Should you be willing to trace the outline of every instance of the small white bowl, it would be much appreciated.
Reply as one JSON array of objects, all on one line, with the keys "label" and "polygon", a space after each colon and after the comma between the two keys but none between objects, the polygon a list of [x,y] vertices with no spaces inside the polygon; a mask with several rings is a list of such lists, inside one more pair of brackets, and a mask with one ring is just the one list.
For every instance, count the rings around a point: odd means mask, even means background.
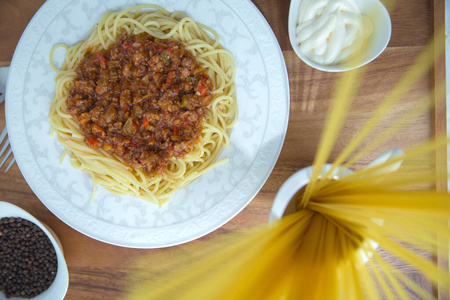
[{"label": "small white bowl", "polygon": [[370,62],[380,55],[384,51],[388,44],[391,36],[391,22],[389,14],[387,10],[379,0],[355,0],[362,14],[367,15],[373,22],[373,32],[368,38],[367,50],[358,61],[354,61],[329,65],[318,64],[307,57],[300,49],[296,36],[296,30],[301,0],[291,0],[288,24],[289,38],[292,46],[297,55],[308,65],[319,70],[330,72],[339,72],[346,71],[360,67]]},{"label": "small white bowl", "polygon": [[[61,300],[65,298],[69,283],[69,276],[66,262],[62,250],[61,244],[59,240],[52,230],[24,210],[10,203],[6,202],[0,201],[0,219],[6,217],[12,217],[25,219],[35,224],[43,230],[43,231],[48,237],[52,243],[56,253],[58,266],[57,267],[57,273],[55,279],[48,289],[39,295],[30,299],[37,300]],[[4,294],[0,291],[0,300],[22,300],[26,298],[11,297],[7,299]]]}]

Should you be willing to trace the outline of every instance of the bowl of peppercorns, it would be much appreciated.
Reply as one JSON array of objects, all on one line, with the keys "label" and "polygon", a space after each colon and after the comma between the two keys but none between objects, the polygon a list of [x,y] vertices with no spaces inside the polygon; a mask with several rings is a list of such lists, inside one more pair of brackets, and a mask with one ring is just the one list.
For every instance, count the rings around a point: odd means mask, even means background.
[{"label": "bowl of peppercorns", "polygon": [[0,201],[0,300],[6,299],[13,300],[17,299],[56,300],[63,299],[68,289],[69,276],[60,241],[50,228],[40,222],[30,214],[22,209],[12,204]]}]

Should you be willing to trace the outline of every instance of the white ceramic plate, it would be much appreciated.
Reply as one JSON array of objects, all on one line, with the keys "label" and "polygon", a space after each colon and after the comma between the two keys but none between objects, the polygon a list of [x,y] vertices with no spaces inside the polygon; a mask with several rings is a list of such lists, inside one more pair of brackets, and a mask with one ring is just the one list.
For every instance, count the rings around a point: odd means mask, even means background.
[{"label": "white ceramic plate", "polygon": [[[6,217],[18,217],[30,221],[40,227],[48,237],[52,243],[56,253],[58,263],[57,274],[53,282],[47,290],[32,299],[35,300],[56,300],[63,299],[67,291],[69,282],[69,276],[67,267],[59,240],[52,231],[26,211],[12,204],[6,202],[0,201],[0,219]],[[4,300],[7,299],[12,300],[25,299],[14,297],[6,298],[4,294],[0,291],[0,300]]]},{"label": "white ceramic plate", "polygon": [[219,33],[222,45],[234,54],[237,68],[236,86],[239,111],[239,119],[231,134],[231,142],[219,158],[230,157],[229,162],[220,165],[177,193],[168,204],[161,208],[142,200],[127,196],[116,196],[99,187],[93,202],[88,201],[93,187],[89,176],[71,167],[68,158],[59,163],[63,148],[49,133],[48,111],[53,97],[55,75],[48,62],[50,49],[57,43],[74,44],[88,35],[92,27],[107,10],[119,10],[144,2],[119,0],[103,1],[79,0],[48,0],[31,20],[20,41],[13,57],[6,93],[6,116],[9,135],[15,157],[22,173],[30,186],[38,197],[56,216],[75,229],[91,237],[107,243],[134,248],[151,248],[171,246],[193,240],[210,232],[223,225],[243,209],[259,191],[273,169],[285,138],[289,114],[289,89],[287,73],[282,53],[271,28],[252,2],[245,0],[193,0],[179,1],[157,0],[147,1],[161,6],[170,11],[181,10],[197,21],[213,28]]}]

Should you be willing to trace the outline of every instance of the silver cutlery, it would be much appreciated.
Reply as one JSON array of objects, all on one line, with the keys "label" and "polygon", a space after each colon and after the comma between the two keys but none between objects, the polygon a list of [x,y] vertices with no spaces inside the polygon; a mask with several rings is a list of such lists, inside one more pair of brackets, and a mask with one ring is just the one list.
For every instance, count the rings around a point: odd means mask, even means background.
[{"label": "silver cutlery", "polygon": [[[15,161],[15,159],[12,154],[12,150],[8,138],[6,125],[5,127],[0,135],[0,146],[2,147],[0,151],[0,170],[3,166],[9,160],[10,160],[8,165],[5,171],[6,172],[11,168]],[[0,103],[4,102],[5,98],[6,82],[8,74],[9,67],[1,67],[0,70]]]}]

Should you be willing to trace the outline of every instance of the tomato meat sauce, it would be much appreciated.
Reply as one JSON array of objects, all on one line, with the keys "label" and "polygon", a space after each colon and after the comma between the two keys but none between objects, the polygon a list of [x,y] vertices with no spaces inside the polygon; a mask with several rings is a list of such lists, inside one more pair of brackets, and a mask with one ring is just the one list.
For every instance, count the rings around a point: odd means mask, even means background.
[{"label": "tomato meat sauce", "polygon": [[148,176],[163,173],[167,168],[169,158],[182,158],[193,149],[194,144],[198,141],[201,133],[202,117],[208,111],[208,107],[213,97],[213,85],[211,80],[198,65],[195,58],[186,51],[182,43],[169,40],[161,40],[146,34],[131,36],[123,34],[110,49],[96,53],[87,53],[76,68],[77,76],[74,80],[67,102],[68,111],[77,122],[85,135],[85,141],[90,148],[102,148],[109,153],[123,158],[129,166],[143,170]]}]

